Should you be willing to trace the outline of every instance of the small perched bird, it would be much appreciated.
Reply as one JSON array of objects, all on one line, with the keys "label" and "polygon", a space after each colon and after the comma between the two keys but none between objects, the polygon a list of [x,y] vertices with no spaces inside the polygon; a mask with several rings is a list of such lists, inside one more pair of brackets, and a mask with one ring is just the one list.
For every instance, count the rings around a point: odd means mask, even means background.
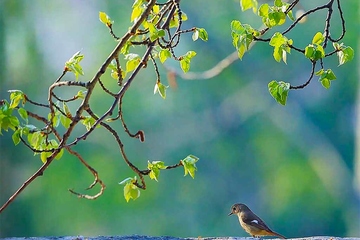
[{"label": "small perched bird", "polygon": [[231,212],[228,214],[229,216],[235,214],[238,216],[240,224],[244,230],[252,236],[254,237],[265,236],[277,236],[283,239],[287,239],[284,236],[271,230],[263,221],[244,204],[238,203],[239,204],[234,204],[231,208]]}]

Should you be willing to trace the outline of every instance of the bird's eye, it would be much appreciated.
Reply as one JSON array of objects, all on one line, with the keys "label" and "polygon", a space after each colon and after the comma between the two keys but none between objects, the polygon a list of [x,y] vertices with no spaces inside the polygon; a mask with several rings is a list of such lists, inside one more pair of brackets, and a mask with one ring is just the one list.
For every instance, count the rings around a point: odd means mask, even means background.
[{"label": "bird's eye", "polygon": [[233,207],[233,211],[236,211],[236,207]]}]

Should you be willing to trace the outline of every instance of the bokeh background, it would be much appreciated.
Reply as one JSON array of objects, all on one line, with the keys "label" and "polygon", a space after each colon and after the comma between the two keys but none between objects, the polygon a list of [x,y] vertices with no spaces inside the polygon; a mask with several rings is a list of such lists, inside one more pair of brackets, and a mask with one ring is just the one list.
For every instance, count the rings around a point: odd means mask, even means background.
[{"label": "bokeh background", "polygon": [[[91,174],[72,156],[66,155],[59,161],[53,162],[43,176],[37,179],[0,215],[0,237],[23,236],[78,235],[90,236],[143,234],[156,236],[165,235],[184,237],[211,236],[248,236],[239,226],[237,218],[227,216],[233,203],[244,202],[266,221],[270,227],[288,237],[300,237],[320,235],[360,237],[360,217],[359,92],[359,58],[357,54],[352,62],[339,67],[336,57],[325,59],[325,68],[332,68],[338,78],[327,91],[315,78],[305,90],[290,91],[287,106],[279,106],[269,94],[266,85],[273,79],[299,84],[306,81],[310,72],[310,63],[293,51],[288,57],[288,65],[273,60],[271,47],[266,43],[258,43],[241,61],[237,61],[217,76],[208,80],[177,80],[177,88],[168,88],[166,100],[152,93],[156,78],[150,65],[133,83],[124,100],[124,116],[131,131],[145,130],[147,142],[143,143],[123,135],[120,124],[116,127],[121,133],[129,158],[141,168],[146,168],[148,160],[163,160],[170,166],[189,154],[194,154],[200,158],[195,179],[184,177],[183,169],[162,171],[158,182],[147,179],[148,187],[137,200],[126,203],[120,181],[134,175],[125,164],[111,135],[100,128],[85,141],[75,147],[99,173],[107,187],[104,195],[94,201],[80,199],[68,192],[69,188],[82,192],[93,180]],[[58,0],[0,0],[0,99],[8,98],[8,89],[22,89],[32,100],[46,102],[48,86],[61,74],[65,62],[79,49],[86,56],[82,63],[85,74],[81,79],[85,81],[90,79],[116,44],[98,18],[98,11],[104,11],[115,21],[114,30],[120,36],[128,30],[132,1]],[[200,72],[207,70],[234,51],[230,34],[230,21],[236,19],[260,28],[261,22],[250,12],[241,12],[239,2],[234,0],[218,1],[191,0],[181,2],[183,10],[188,16],[187,27],[203,27],[209,32],[209,41],[205,43],[201,41],[193,42],[190,35],[184,35],[176,52],[179,56],[189,50],[194,50],[199,54],[192,60],[191,71]],[[23,146],[13,147],[11,132],[3,132],[0,141],[0,204],[4,203],[19,186],[41,166],[40,159]],[[359,53],[359,0],[342,1],[347,30],[344,42]],[[325,14],[323,11],[312,16],[289,35],[298,47],[305,48],[317,31],[323,31]],[[92,104],[99,113],[110,101],[97,89]],[[338,36],[341,32],[339,15],[336,13],[331,23],[333,36]],[[302,1],[299,10],[307,10],[326,1]],[[179,70],[178,62],[168,61],[167,65]],[[166,70],[160,65],[161,76],[166,84]],[[114,80],[107,76],[103,80],[115,86]],[[70,73],[65,79],[74,79]]]}]

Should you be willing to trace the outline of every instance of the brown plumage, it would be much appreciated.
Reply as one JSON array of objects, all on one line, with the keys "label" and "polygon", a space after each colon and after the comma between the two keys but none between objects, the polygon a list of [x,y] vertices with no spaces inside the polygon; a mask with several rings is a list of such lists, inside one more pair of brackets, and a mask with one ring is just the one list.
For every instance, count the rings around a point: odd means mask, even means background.
[{"label": "brown plumage", "polygon": [[284,236],[271,230],[263,221],[244,204],[238,203],[239,204],[234,204],[231,208],[231,213],[230,211],[229,216],[233,214],[235,214],[238,216],[240,224],[244,230],[252,236],[254,237],[265,236],[277,236],[283,239],[287,239]]}]

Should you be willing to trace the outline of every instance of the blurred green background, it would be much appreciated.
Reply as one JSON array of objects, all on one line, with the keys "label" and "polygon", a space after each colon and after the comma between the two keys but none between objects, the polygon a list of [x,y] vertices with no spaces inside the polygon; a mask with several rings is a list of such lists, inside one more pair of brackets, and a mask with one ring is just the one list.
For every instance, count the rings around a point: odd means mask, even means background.
[{"label": "blurred green background", "polygon": [[[287,65],[273,61],[271,46],[266,43],[258,43],[241,61],[237,61],[213,79],[201,81],[177,80],[178,87],[168,89],[166,100],[152,93],[156,78],[150,65],[133,83],[124,100],[124,117],[133,133],[141,128],[146,134],[146,143],[126,137],[119,123],[116,127],[120,132],[130,159],[142,169],[146,168],[148,160],[163,160],[170,166],[189,154],[200,157],[196,178],[183,177],[183,169],[162,171],[158,183],[147,178],[148,187],[137,200],[126,203],[120,181],[134,175],[125,164],[111,135],[100,129],[75,147],[98,172],[107,187],[104,195],[94,201],[79,199],[68,192],[69,188],[82,192],[92,181],[92,175],[73,157],[67,154],[59,161],[53,162],[43,176],[35,180],[0,216],[0,237],[62,235],[83,235],[87,236],[140,234],[157,236],[166,235],[183,237],[212,236],[248,236],[239,226],[237,218],[227,216],[233,203],[244,202],[272,228],[288,237],[302,237],[318,235],[347,236],[360,236],[360,197],[359,112],[359,57],[355,56],[353,61],[338,68],[337,57],[325,59],[325,68],[332,68],[338,78],[327,91],[315,78],[305,90],[291,91],[286,106],[279,106],[268,93],[267,84],[274,79],[300,84],[306,81],[310,72],[310,63],[293,51],[288,57]],[[115,21],[114,30],[120,37],[128,30],[132,1],[58,0],[0,0],[0,99],[8,98],[7,89],[22,89],[32,100],[46,102],[48,86],[61,74],[65,62],[80,49],[85,56],[82,64],[86,76],[80,78],[85,81],[90,79],[116,44],[98,18],[98,11],[104,11]],[[233,51],[230,33],[230,21],[236,19],[260,28],[261,22],[250,12],[241,12],[239,2],[234,0],[218,1],[191,0],[181,2],[183,10],[188,16],[186,27],[204,27],[209,33],[209,42],[191,41],[191,34],[182,36],[182,43],[175,51],[179,55],[193,49],[199,54],[192,60],[191,71],[201,72],[210,68]],[[3,132],[0,141],[0,204],[4,203],[19,186],[41,166],[41,160],[22,145],[14,147],[11,138],[11,132]],[[344,42],[359,52],[359,0],[342,1],[347,30]],[[308,21],[289,34],[297,46],[303,48],[310,42],[316,31],[323,31],[326,12],[309,16]],[[107,109],[101,109],[111,101],[98,88],[91,103],[99,115]],[[338,36],[341,31],[338,13],[331,22],[333,36]],[[300,1],[301,8],[306,10],[326,1]],[[166,70],[160,65],[161,76],[166,84]],[[169,65],[178,69],[178,63],[169,61]],[[110,84],[113,80],[108,76],[102,79]],[[74,79],[70,73],[64,80]]]}]

